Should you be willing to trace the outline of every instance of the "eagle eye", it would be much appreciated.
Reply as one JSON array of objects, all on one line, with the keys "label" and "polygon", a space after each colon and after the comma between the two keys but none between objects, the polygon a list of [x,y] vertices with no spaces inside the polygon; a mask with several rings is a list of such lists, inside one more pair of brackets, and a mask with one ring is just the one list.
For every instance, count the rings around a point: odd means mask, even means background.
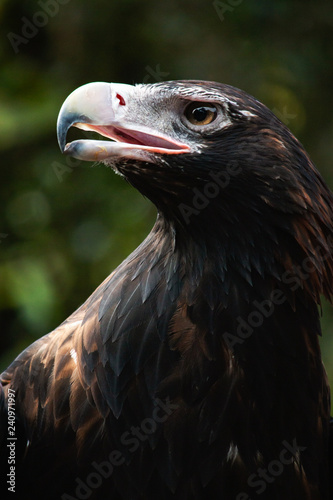
[{"label": "eagle eye", "polygon": [[184,113],[187,120],[193,125],[199,126],[208,125],[216,119],[217,115],[217,109],[215,105],[204,102],[191,102],[186,108]]}]

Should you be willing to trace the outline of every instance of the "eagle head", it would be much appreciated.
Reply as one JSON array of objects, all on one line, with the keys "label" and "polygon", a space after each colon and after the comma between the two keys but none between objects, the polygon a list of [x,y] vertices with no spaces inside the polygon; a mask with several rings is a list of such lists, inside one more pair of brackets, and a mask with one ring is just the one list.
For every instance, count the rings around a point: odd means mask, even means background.
[{"label": "eagle head", "polygon": [[[243,275],[255,272],[277,274],[289,269],[292,263],[298,262],[310,255],[327,255],[331,248],[332,214],[333,199],[329,191],[303,147],[290,131],[267,107],[245,92],[225,84],[199,81],[172,81],[163,83],[131,85],[97,82],[84,85],[76,90],[65,100],[58,117],[58,138],[61,151],[81,160],[100,161],[110,166],[156,205],[161,218],[178,236],[179,245],[193,241],[211,255],[224,256],[224,266],[230,269],[235,261],[238,269],[244,269]],[[316,263],[320,276],[309,284],[318,303],[320,292],[330,297],[333,281],[331,261],[320,257]],[[85,139],[66,144],[67,131],[72,126],[101,134],[107,140]]]}]

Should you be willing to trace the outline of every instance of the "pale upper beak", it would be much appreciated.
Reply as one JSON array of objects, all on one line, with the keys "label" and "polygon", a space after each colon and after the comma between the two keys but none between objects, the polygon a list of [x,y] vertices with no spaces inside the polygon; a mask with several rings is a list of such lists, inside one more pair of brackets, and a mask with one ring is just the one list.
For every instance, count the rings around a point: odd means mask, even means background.
[{"label": "pale upper beak", "polygon": [[[128,120],[131,103],[136,91],[136,87],[130,85],[99,82],[95,82],[81,86],[69,95],[63,104],[59,113],[57,124],[57,132],[59,145],[62,152],[78,159],[90,161],[102,161],[114,158],[131,158],[136,160],[153,162],[154,154],[174,154],[187,153],[191,151],[190,146],[170,137],[151,127],[140,124],[140,116],[133,124],[133,118]],[[66,144],[67,131],[73,126],[88,131],[95,131],[113,141],[88,139],[78,140]]]}]

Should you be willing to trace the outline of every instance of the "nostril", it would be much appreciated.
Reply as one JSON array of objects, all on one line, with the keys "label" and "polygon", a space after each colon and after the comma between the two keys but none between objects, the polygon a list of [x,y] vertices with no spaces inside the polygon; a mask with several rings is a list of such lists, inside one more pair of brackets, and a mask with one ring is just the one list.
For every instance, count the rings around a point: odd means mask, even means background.
[{"label": "nostril", "polygon": [[124,99],[121,95],[117,93],[116,96],[118,98],[119,102],[120,105],[124,105],[126,104]]}]

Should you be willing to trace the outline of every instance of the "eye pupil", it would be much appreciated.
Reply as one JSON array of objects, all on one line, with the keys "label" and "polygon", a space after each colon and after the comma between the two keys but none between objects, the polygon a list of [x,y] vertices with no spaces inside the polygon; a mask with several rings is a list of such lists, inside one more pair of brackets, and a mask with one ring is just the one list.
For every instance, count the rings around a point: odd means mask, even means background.
[{"label": "eye pupil", "polygon": [[201,126],[210,124],[214,121],[217,115],[217,109],[215,105],[211,105],[206,103],[193,102],[188,105],[185,111],[185,115],[188,121],[193,125]]},{"label": "eye pupil", "polygon": [[205,121],[207,117],[208,113],[208,111],[206,108],[202,107],[201,107],[193,110],[192,115],[195,121],[200,122]]}]

